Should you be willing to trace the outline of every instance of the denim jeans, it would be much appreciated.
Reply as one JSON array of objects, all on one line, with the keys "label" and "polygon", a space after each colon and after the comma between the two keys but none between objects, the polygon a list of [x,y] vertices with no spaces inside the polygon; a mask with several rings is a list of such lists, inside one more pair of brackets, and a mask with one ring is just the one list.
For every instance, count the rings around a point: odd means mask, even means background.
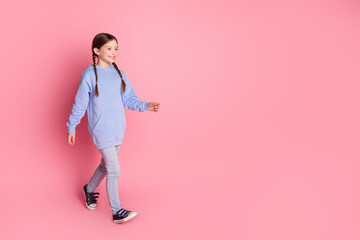
[{"label": "denim jeans", "polygon": [[106,188],[109,204],[113,213],[115,213],[122,208],[121,205],[118,192],[118,179],[120,175],[120,170],[119,163],[117,155],[121,146],[119,145],[111,147],[99,149],[102,156],[101,162],[95,171],[88,184],[87,188],[89,192],[93,192],[99,185],[102,180],[106,175]]}]

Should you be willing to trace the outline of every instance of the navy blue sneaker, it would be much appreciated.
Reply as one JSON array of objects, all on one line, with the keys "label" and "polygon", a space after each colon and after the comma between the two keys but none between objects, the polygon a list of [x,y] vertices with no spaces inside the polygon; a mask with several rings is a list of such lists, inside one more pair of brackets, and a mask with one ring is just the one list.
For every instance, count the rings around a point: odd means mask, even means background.
[{"label": "navy blue sneaker", "polygon": [[128,211],[123,208],[114,214],[113,215],[113,222],[116,223],[121,223],[125,222],[129,220],[137,215],[137,212],[133,211]]},{"label": "navy blue sneaker", "polygon": [[88,209],[92,210],[96,209],[97,205],[97,201],[96,198],[98,198],[99,193],[97,192],[92,192],[94,193],[87,192],[87,183],[82,189],[84,193],[86,201],[85,202]]}]

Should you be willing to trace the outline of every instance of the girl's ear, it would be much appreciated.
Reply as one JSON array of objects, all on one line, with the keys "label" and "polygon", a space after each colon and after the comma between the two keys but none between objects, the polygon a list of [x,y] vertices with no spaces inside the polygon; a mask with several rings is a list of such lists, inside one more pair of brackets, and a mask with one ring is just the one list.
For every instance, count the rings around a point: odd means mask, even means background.
[{"label": "girl's ear", "polygon": [[94,53],[97,55],[99,54],[100,50],[97,48],[93,48]]}]

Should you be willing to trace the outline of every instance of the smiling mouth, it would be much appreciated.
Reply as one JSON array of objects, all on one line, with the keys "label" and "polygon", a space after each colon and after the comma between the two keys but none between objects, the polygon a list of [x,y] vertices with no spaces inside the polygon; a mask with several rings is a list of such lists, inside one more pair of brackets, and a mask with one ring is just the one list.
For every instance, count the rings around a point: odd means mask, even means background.
[{"label": "smiling mouth", "polygon": [[109,56],[109,58],[114,59],[115,59],[115,55],[114,57]]}]

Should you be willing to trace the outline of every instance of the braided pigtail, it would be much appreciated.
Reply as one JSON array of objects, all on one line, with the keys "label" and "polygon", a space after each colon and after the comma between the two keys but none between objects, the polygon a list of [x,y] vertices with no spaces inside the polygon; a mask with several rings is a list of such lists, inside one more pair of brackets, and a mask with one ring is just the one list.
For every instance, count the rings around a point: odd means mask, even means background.
[{"label": "braided pigtail", "polygon": [[126,86],[125,82],[122,77],[122,75],[115,62],[114,61],[113,65],[119,74],[121,78],[122,82],[122,92],[124,93],[125,92],[125,88]]},{"label": "braided pigtail", "polygon": [[99,95],[98,86],[97,82],[98,84],[98,78],[96,66],[95,61],[95,55],[93,52],[93,67],[95,72],[96,78],[95,92],[95,96],[98,97]]}]

